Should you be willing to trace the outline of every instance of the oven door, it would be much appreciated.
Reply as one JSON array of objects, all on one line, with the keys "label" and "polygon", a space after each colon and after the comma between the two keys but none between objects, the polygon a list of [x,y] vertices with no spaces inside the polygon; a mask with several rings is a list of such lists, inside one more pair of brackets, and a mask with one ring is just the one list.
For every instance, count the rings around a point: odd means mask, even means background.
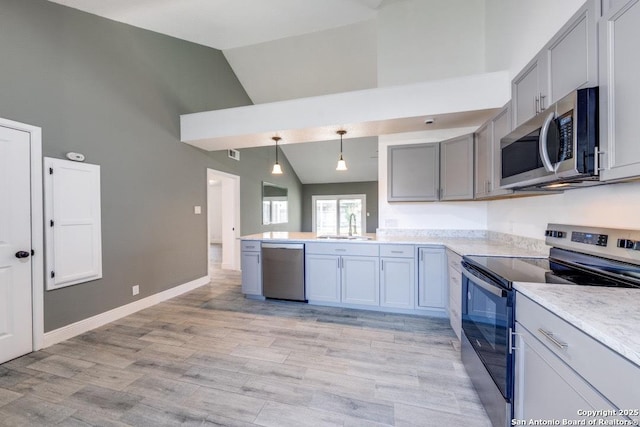
[{"label": "oven door", "polygon": [[506,289],[493,281],[481,272],[463,262],[462,292],[462,328],[468,341],[507,403],[511,402],[513,394],[513,356],[511,352],[510,338],[514,323],[514,291]]}]

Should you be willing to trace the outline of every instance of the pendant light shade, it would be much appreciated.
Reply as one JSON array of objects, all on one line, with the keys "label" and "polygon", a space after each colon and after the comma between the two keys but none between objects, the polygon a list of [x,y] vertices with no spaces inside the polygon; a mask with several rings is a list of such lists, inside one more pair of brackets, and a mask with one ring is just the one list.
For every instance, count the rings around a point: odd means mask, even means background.
[{"label": "pendant light shade", "polygon": [[273,138],[271,139],[275,141],[275,155],[276,153],[275,159],[275,163],[273,166],[272,172],[271,173],[275,175],[279,175],[283,173],[282,169],[278,161],[278,141],[282,139],[281,138],[277,136],[271,137]]},{"label": "pendant light shade", "polygon": [[347,131],[345,130],[340,130],[336,132],[340,135],[340,156],[337,165],[336,170],[339,171],[345,171],[348,169],[345,161],[343,158],[343,135],[347,133]]}]

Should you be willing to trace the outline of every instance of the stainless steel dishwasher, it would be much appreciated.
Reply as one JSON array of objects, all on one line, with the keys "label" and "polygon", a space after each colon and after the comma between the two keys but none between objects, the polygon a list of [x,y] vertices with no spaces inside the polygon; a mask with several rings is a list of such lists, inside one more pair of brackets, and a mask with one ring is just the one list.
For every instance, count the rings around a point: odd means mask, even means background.
[{"label": "stainless steel dishwasher", "polygon": [[304,266],[304,244],[298,243],[262,243],[262,267],[263,289],[263,296],[267,298],[301,301],[305,301]]}]

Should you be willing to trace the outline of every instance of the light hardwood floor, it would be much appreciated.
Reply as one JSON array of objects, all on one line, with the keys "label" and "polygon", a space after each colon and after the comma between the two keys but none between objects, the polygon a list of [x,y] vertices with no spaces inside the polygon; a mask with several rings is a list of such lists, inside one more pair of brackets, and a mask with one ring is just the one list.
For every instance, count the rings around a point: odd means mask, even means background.
[{"label": "light hardwood floor", "polygon": [[240,293],[239,274],[215,269],[212,284],[67,341],[12,361],[0,366],[0,426],[174,426],[178,425],[209,426],[219,425],[240,426],[476,426],[489,427],[490,423],[466,374],[454,345],[455,337],[446,320],[314,306],[299,303],[245,300]]}]

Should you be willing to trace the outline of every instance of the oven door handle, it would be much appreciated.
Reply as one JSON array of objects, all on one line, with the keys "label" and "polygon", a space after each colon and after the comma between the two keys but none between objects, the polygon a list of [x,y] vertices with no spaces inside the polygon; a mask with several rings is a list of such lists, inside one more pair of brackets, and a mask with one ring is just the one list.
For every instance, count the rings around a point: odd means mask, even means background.
[{"label": "oven door handle", "polygon": [[464,267],[462,267],[462,274],[474,282],[474,284],[495,295],[502,298],[506,296],[506,291],[502,288],[496,285],[493,285],[475,275]]}]

